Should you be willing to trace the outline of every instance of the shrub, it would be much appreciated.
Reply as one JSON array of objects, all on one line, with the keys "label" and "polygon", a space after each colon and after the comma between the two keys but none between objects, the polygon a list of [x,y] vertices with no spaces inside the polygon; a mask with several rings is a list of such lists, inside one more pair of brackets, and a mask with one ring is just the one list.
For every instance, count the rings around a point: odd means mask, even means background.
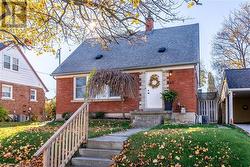
[{"label": "shrub", "polygon": [[36,115],[32,115],[30,119],[31,121],[35,122],[39,121],[39,117]]},{"label": "shrub", "polygon": [[56,115],[56,100],[55,98],[50,100],[49,100],[45,102],[45,111],[47,119],[51,120],[55,119]]},{"label": "shrub", "polygon": [[8,120],[8,113],[7,109],[6,109],[0,105],[0,122]]},{"label": "shrub", "polygon": [[62,118],[65,120],[68,120],[72,115],[74,113],[70,112],[65,112],[62,114]]},{"label": "shrub", "polygon": [[164,90],[161,94],[164,101],[172,102],[176,99],[177,95],[177,93],[175,91],[171,90]]},{"label": "shrub", "polygon": [[105,113],[103,112],[97,112],[95,116],[96,119],[104,119],[105,115]]}]

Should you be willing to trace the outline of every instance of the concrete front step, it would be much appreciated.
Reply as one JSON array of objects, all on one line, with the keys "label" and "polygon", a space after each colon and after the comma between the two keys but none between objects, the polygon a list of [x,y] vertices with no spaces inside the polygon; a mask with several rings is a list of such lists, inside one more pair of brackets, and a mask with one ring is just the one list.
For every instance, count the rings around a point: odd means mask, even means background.
[{"label": "concrete front step", "polygon": [[128,137],[116,136],[102,136],[104,137],[92,138],[94,139],[89,139],[87,143],[87,148],[98,149],[106,149],[117,150],[121,150],[123,147],[123,143],[127,138]]},{"label": "concrete front step", "polygon": [[119,154],[121,150],[117,150],[105,149],[98,149],[84,148],[80,148],[79,151],[80,156],[83,157],[88,157],[103,158],[112,159],[112,157]]},{"label": "concrete front step", "polygon": [[150,128],[164,123],[164,120],[165,118],[170,119],[172,118],[172,114],[170,113],[159,111],[155,112],[151,111],[152,112],[147,111],[149,112],[131,112],[131,117],[133,121],[132,122],[132,126],[136,128]]},{"label": "concrete front step", "polygon": [[72,158],[71,161],[72,167],[108,167],[112,164],[112,160],[110,159],[100,158],[84,157],[74,157],[76,158]]},{"label": "concrete front step", "polygon": [[147,129],[129,129],[129,130],[108,135],[89,139],[86,145],[86,148],[80,148],[79,151],[78,157],[73,157],[71,160],[71,166],[74,167],[107,167],[111,165],[112,163],[112,158],[114,155],[118,155],[123,147],[123,142],[130,136],[141,131],[145,130]]}]

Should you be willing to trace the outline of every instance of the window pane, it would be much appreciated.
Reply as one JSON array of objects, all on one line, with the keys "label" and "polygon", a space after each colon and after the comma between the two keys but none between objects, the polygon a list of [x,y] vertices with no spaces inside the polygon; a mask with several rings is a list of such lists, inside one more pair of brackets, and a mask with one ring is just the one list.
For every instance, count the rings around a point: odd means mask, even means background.
[{"label": "window pane", "polygon": [[112,89],[110,89],[109,93],[109,97],[118,97],[120,95],[116,92],[112,91]]},{"label": "window pane", "polygon": [[13,70],[18,71],[19,61],[17,58],[13,58],[13,62],[12,67]]},{"label": "window pane", "polygon": [[76,78],[76,87],[81,87],[86,85],[86,77],[82,77],[80,78]]},{"label": "window pane", "polygon": [[102,92],[96,96],[96,99],[104,99],[108,98],[108,86],[106,86],[104,90],[102,91],[104,92]]},{"label": "window pane", "polygon": [[3,86],[2,89],[2,97],[11,98],[11,87]]},{"label": "window pane", "polygon": [[31,90],[30,100],[31,99],[32,100],[36,100],[36,91],[35,90]]},{"label": "window pane", "polygon": [[10,56],[4,55],[4,68],[10,69]]},{"label": "window pane", "polygon": [[84,98],[85,96],[85,87],[81,87],[83,88],[76,88],[76,98]]},{"label": "window pane", "polygon": [[85,96],[86,81],[86,77],[80,77],[76,78],[75,93],[75,98],[84,98]]}]

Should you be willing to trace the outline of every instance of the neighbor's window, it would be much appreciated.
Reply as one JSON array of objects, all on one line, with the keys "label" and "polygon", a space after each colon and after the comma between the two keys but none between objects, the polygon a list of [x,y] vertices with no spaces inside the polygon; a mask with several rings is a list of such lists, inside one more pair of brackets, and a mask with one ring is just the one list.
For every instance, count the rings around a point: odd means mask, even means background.
[{"label": "neighbor's window", "polygon": [[12,99],[13,97],[13,86],[9,85],[7,85],[3,84],[2,87],[2,98],[7,99]]},{"label": "neighbor's window", "polygon": [[32,101],[36,101],[37,99],[37,91],[35,89],[31,89],[30,94],[30,100]]},{"label": "neighbor's window", "polygon": [[12,68],[13,70],[18,71],[19,67],[19,59],[15,58],[13,58]]},{"label": "neighbor's window", "polygon": [[86,81],[87,80],[86,77],[75,77],[74,93],[74,98],[77,99],[83,99],[85,97]]},{"label": "neighbor's window", "polygon": [[11,63],[11,57],[6,55],[4,55],[4,68],[9,69],[10,69]]}]

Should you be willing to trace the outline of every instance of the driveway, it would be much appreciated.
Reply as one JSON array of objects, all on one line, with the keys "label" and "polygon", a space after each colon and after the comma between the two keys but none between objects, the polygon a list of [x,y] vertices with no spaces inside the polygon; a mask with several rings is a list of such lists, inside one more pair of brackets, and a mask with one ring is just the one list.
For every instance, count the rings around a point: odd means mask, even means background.
[{"label": "driveway", "polygon": [[250,124],[235,124],[236,126],[242,129],[250,134]]}]

